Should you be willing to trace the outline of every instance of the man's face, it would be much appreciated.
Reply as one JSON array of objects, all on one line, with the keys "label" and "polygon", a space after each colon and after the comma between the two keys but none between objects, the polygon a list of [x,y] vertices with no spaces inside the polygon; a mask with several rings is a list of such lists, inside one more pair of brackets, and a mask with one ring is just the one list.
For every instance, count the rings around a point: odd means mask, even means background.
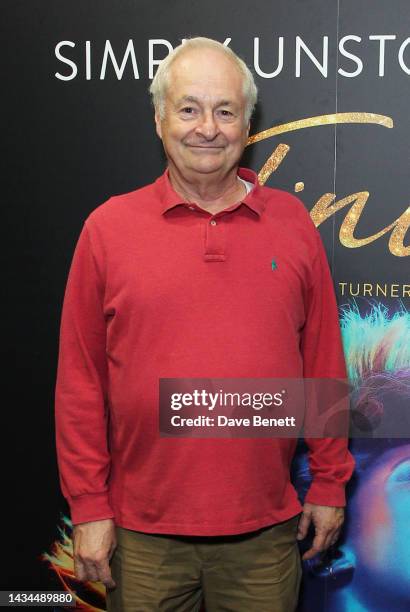
[{"label": "man's face", "polygon": [[187,180],[197,179],[204,175],[223,176],[238,164],[247,140],[250,125],[244,122],[245,102],[243,91],[243,78],[233,61],[217,50],[205,49],[189,50],[175,60],[170,69],[169,82],[165,102],[165,115],[162,120],[156,112],[155,118],[157,133],[161,138],[171,171],[177,172]]}]

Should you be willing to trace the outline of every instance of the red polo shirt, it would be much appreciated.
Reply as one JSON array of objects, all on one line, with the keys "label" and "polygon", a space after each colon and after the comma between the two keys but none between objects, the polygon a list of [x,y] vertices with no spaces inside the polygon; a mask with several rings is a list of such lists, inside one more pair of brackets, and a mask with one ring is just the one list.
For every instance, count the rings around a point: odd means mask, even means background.
[{"label": "red polo shirt", "polygon": [[[302,203],[292,194],[258,185],[255,173],[241,168],[238,175],[255,185],[242,201],[214,215],[195,205],[184,203],[172,187],[166,172],[151,185],[110,199],[89,214],[77,243],[67,283],[62,316],[56,395],[57,450],[62,490],[69,503],[74,524],[113,517],[118,526],[146,532],[192,535],[220,535],[248,532],[290,518],[302,510],[288,475],[296,439],[199,439],[161,438],[158,429],[158,378],[205,378],[346,377],[334,289],[320,236]],[[308,440],[313,481],[306,499],[317,504],[344,505],[344,486],[351,474],[354,464],[345,440]]]}]

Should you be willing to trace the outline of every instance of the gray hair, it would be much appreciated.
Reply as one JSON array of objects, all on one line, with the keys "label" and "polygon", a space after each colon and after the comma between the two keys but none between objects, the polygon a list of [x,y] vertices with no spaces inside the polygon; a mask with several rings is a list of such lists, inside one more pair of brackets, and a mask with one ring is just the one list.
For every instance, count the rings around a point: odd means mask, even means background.
[{"label": "gray hair", "polygon": [[243,60],[233,51],[228,47],[219,42],[209,38],[201,37],[196,37],[187,40],[179,45],[160,63],[149,89],[151,94],[154,107],[158,112],[161,119],[163,119],[165,114],[165,101],[166,91],[169,84],[169,75],[170,67],[180,54],[191,49],[213,49],[218,50],[223,53],[232,60],[242,75],[243,79],[243,93],[246,101],[245,110],[245,122],[248,123],[253,112],[257,99],[257,88],[253,76],[251,72]]}]

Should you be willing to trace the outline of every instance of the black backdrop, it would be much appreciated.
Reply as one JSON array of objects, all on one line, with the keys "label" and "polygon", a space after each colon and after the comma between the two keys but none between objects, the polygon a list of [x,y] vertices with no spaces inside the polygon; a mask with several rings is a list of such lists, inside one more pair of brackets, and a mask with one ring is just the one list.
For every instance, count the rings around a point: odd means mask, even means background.
[{"label": "black backdrop", "polygon": [[[253,68],[261,97],[251,134],[296,120],[337,113],[375,113],[392,119],[394,128],[364,122],[310,127],[266,139],[247,147],[244,163],[258,171],[277,145],[285,142],[291,150],[267,183],[293,192],[298,181],[305,184],[299,194],[309,211],[324,193],[335,193],[338,200],[357,192],[368,191],[369,197],[354,234],[357,238],[372,236],[401,216],[409,205],[410,128],[408,118],[410,58],[410,45],[403,47],[400,66],[398,50],[410,35],[410,8],[408,0],[284,0],[252,2],[181,0],[124,0],[120,2],[49,0],[3,0],[2,97],[4,251],[2,269],[5,287],[4,334],[5,393],[3,403],[3,520],[2,589],[58,588],[56,576],[41,556],[58,537],[59,514],[68,512],[59,490],[55,456],[53,402],[60,312],[67,273],[78,234],[87,214],[111,195],[126,192],[153,180],[164,168],[164,157],[154,131],[149,95],[149,41],[165,39],[174,46],[185,36],[204,35],[223,41],[231,37],[230,45]],[[339,283],[387,284],[387,297],[377,297],[393,311],[409,301],[406,286],[410,281],[407,233],[399,257],[388,249],[389,232],[358,249],[340,243],[338,231],[350,205],[323,222],[319,227],[328,253],[340,305],[352,299]],[[119,66],[131,39],[139,76],[136,80],[130,56],[119,79],[109,57],[104,78],[99,77],[108,40]],[[305,51],[301,51],[301,76],[295,74],[297,36],[322,63],[323,37],[328,37],[328,71],[325,77]],[[284,40],[283,69],[276,77],[266,78],[255,73],[254,43],[259,38],[259,71],[273,72],[278,64],[278,37]],[[351,34],[362,39],[346,42],[345,49],[361,59],[364,69],[354,77],[343,76],[337,69],[354,72],[358,63],[338,50],[338,41]],[[379,76],[380,42],[368,37],[383,34],[397,37],[385,42],[384,74]],[[364,312],[374,296],[364,295],[360,284],[356,301]],[[153,44],[154,59],[161,59],[168,51],[164,44]],[[68,41],[58,51],[66,61],[57,58],[56,49],[61,41]],[[91,79],[86,73],[88,40]]]}]

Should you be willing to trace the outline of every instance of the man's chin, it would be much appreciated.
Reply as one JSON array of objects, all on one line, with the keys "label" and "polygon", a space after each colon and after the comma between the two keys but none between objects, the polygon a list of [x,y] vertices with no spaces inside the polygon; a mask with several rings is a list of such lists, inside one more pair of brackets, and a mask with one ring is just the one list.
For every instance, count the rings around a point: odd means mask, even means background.
[{"label": "man's chin", "polygon": [[222,165],[224,164],[208,163],[198,163],[197,164],[193,164],[190,168],[191,172],[195,172],[199,174],[209,174],[216,173],[222,170],[224,166]]}]

